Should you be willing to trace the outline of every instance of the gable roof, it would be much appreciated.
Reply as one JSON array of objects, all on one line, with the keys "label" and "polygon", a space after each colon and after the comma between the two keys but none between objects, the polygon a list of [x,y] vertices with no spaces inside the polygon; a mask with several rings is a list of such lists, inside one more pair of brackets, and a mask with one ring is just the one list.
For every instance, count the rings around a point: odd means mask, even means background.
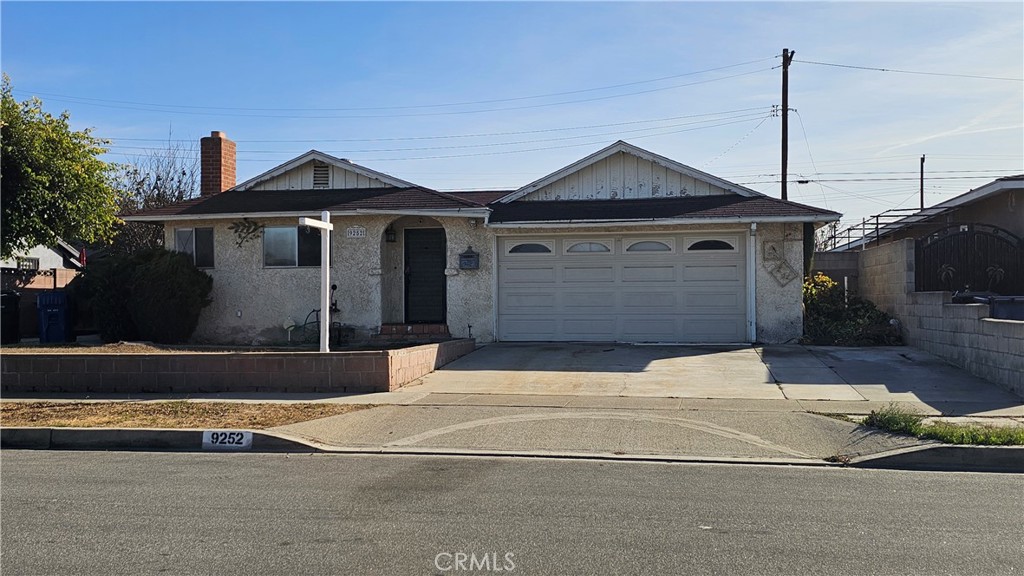
[{"label": "gable roof", "polygon": [[531,183],[502,198],[497,202],[504,203],[512,202],[544,187],[566,176],[618,153],[626,153],[696,179],[743,196],[752,197],[765,196],[754,190],[725,180],[620,140],[611,145],[546,176]]},{"label": "gable roof", "polygon": [[235,186],[230,190],[247,190],[262,182],[269,180],[286,172],[314,160],[339,167],[352,172],[372,179],[376,179],[396,187],[415,187],[415,184],[389,175],[316,150],[310,150],[304,154]]},{"label": "gable roof", "polygon": [[469,191],[452,191],[448,193],[454,196],[476,202],[482,205],[487,205],[497,201],[514,192],[514,190],[473,190]]},{"label": "gable roof", "polygon": [[452,195],[418,187],[391,188],[322,189],[308,190],[253,190],[233,189],[214,195],[195,199],[122,217],[125,221],[155,221],[306,215],[319,215],[320,211],[328,210],[335,214],[346,213],[368,213],[389,212],[393,213],[426,212],[456,215],[462,213],[468,216],[483,216],[489,211],[479,203]]},{"label": "gable roof", "polygon": [[563,200],[555,201],[498,203],[491,206],[493,210],[489,221],[491,225],[522,226],[583,224],[638,223],[648,224],[712,222],[716,223],[741,222],[826,222],[839,220],[839,213],[760,195],[756,197],[736,195],[699,196],[647,199],[611,200]]}]

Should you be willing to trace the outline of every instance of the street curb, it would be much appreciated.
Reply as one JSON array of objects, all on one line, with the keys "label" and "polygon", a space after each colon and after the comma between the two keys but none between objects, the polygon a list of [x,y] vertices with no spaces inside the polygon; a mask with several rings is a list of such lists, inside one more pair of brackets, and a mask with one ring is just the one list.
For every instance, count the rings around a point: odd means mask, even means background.
[{"label": "street curb", "polygon": [[1016,473],[1024,473],[1024,446],[988,446],[930,444],[899,449],[853,458],[847,466],[861,468],[911,470]]},{"label": "street curb", "polygon": [[[252,447],[245,452],[355,454],[478,457],[505,457],[618,461],[623,462],[708,463],[834,467],[838,464],[815,459],[785,458],[759,458],[688,456],[665,454],[624,454],[597,452],[517,451],[396,447],[349,447],[328,445],[311,439],[280,432],[250,431],[253,435]],[[56,428],[0,428],[0,449],[58,450],[220,452],[225,450],[203,450],[202,445],[203,430],[193,429]]]},{"label": "street curb", "polygon": [[[485,449],[447,449],[439,448],[336,446],[328,445],[306,437],[279,432],[248,430],[253,435],[251,448],[232,452],[363,454],[480,457],[505,457],[643,462],[770,465],[910,470],[1024,473],[1024,447],[1011,446],[1001,447],[934,444],[904,448],[854,458],[845,463],[813,459],[789,458],[754,458],[657,454],[626,454],[602,452],[508,451]],[[53,428],[0,427],[0,449],[60,450],[218,452],[228,451],[203,449],[203,429]]]},{"label": "street curb", "polygon": [[53,428],[25,428],[5,427],[0,429],[0,449],[64,450],[158,451],[209,452],[241,451],[254,452],[314,452],[319,450],[307,442],[283,435],[254,430],[244,430],[252,433],[252,446],[244,450],[203,449],[203,429],[197,429]]}]

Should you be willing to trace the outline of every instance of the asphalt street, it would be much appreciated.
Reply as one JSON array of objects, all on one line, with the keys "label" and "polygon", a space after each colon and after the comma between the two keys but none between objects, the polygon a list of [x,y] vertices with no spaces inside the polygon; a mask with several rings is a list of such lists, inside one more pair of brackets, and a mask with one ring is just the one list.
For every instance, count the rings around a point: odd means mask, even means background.
[{"label": "asphalt street", "polygon": [[1007,574],[1024,572],[1024,475],[914,472],[795,467],[637,463],[536,459],[397,456],[60,452],[6,450],[0,463],[0,568],[3,574],[476,574],[501,572],[516,574]]}]

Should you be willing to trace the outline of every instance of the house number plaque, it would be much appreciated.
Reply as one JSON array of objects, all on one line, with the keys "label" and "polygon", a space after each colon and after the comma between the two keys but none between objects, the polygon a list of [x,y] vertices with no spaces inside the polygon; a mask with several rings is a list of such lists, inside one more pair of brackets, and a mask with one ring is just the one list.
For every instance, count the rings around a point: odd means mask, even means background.
[{"label": "house number plaque", "polygon": [[366,238],[366,228],[361,226],[355,226],[346,228],[345,233],[347,238]]}]

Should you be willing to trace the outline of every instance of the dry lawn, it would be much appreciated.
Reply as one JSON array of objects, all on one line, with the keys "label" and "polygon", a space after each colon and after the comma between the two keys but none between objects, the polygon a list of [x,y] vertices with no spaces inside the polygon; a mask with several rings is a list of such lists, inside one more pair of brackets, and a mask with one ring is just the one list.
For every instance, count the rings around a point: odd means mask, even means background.
[{"label": "dry lawn", "polygon": [[133,428],[207,428],[262,429],[337,415],[372,407],[367,405],[308,403],[285,404],[271,403],[202,402],[168,401],[164,402],[96,402],[90,403],[72,402],[66,403],[44,402],[0,402],[0,425],[7,427],[110,427]]}]

